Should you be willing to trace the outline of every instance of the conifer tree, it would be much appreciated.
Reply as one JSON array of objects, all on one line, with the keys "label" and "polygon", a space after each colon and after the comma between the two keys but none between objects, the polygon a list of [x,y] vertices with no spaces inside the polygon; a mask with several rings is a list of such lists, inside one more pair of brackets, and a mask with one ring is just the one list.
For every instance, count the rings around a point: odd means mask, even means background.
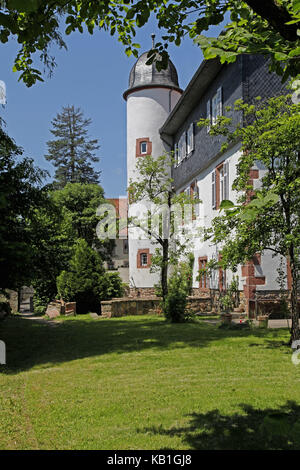
[{"label": "conifer tree", "polygon": [[68,183],[99,183],[100,172],[95,171],[91,163],[95,163],[99,161],[99,157],[95,156],[95,152],[99,147],[97,139],[89,139],[87,129],[92,119],[85,119],[80,108],[75,109],[73,105],[64,107],[61,112],[51,121],[52,127],[51,132],[56,139],[47,142],[48,150],[48,154],[44,156],[47,160],[52,162],[56,169],[54,185],[57,189],[61,189]]}]

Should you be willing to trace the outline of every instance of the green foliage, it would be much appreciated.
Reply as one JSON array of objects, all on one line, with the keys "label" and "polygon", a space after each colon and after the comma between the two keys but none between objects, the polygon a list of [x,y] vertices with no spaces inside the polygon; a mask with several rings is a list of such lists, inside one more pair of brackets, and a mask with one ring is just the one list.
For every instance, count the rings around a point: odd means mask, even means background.
[{"label": "green foliage", "polygon": [[35,290],[34,296],[33,299],[33,303],[34,313],[38,315],[44,315],[46,312],[47,306],[51,297],[44,298],[39,296],[38,292]]},{"label": "green foliage", "polygon": [[44,157],[53,163],[56,168],[54,186],[55,188],[60,189],[64,187],[68,182],[73,183],[98,183],[100,172],[96,172],[90,164],[99,161],[99,157],[95,156],[94,152],[100,148],[97,144],[98,139],[90,140],[87,135],[87,128],[90,124],[92,120],[83,118],[83,112],[79,109],[75,109],[74,106],[66,106],[62,110],[52,121],[52,126],[51,133],[54,135],[55,139],[47,142],[48,150],[48,154]]},{"label": "green foliage", "polygon": [[[29,86],[43,79],[40,71],[33,64],[33,55],[40,52],[40,59],[51,73],[56,65],[55,60],[49,53],[50,44],[56,44],[61,48],[66,46],[61,34],[63,28],[66,35],[78,31],[82,33],[85,27],[91,35],[97,29],[102,29],[117,37],[124,46],[126,54],[137,57],[139,45],[135,42],[136,29],[143,27],[154,15],[160,29],[165,31],[161,41],[157,42],[149,54],[149,63],[156,61],[157,69],[166,68],[168,61],[167,47],[171,42],[178,46],[187,34],[201,47],[206,59],[220,57],[222,63],[235,61],[237,55],[243,53],[261,53],[271,58],[271,69],[285,77],[299,75],[300,42],[299,37],[300,13],[298,0],[265,0],[261,2],[250,0],[225,2],[221,0],[181,0],[158,0],[154,2],[125,0],[95,2],[72,0],[67,2],[60,0],[49,1],[35,0],[25,1],[12,0],[5,2],[0,8],[0,41],[5,44],[11,36],[15,36],[21,48],[15,60],[14,70],[21,73],[20,78]],[[208,30],[210,26],[220,24],[224,21],[228,21],[226,27],[218,38],[205,37],[202,33]]]},{"label": "green foliage", "polygon": [[77,239],[82,238],[86,240],[89,246],[96,247],[101,253],[102,259],[109,258],[112,248],[112,240],[99,241],[96,236],[96,226],[100,219],[96,215],[96,208],[104,201],[103,190],[100,186],[93,184],[68,183],[62,190],[54,191],[48,191],[46,203],[41,207],[34,210],[31,219],[27,224],[27,229],[30,236],[30,243],[33,260],[30,271],[31,283],[36,291],[35,296],[41,304],[46,306],[57,295],[56,278],[62,270],[67,270],[73,247]]},{"label": "green foliage", "polygon": [[46,198],[46,191],[41,188],[41,182],[46,173],[33,166],[33,160],[26,158],[21,159],[22,151],[4,131],[2,127],[2,123],[0,120],[0,215],[1,219],[0,232],[0,284],[1,288],[8,288],[15,289],[30,280],[31,273],[29,268],[34,258],[31,243],[31,235],[28,229],[28,225],[33,218],[36,208],[44,206]]},{"label": "green foliage", "polygon": [[[223,127],[223,123],[212,126],[210,133],[214,135],[226,135],[228,142],[240,141],[242,153],[237,168],[237,175],[232,187],[240,194],[237,203],[224,202],[221,208],[221,214],[213,220],[213,228],[207,232],[207,238],[211,238],[216,243],[222,243],[222,264],[233,269],[253,257],[255,253],[270,250],[276,255],[289,257],[292,276],[292,337],[295,341],[299,336],[297,305],[297,285],[299,276],[300,228],[300,105],[291,103],[291,95],[272,98],[264,102],[258,101],[253,105],[248,105],[239,100],[235,103],[235,109],[244,112],[245,127],[238,127],[233,131],[227,126]],[[249,181],[249,170],[258,165],[263,171],[259,189],[254,190]]]},{"label": "green foliage", "polygon": [[220,297],[220,302],[221,310],[222,310],[228,313],[234,308],[234,301],[230,292],[228,292],[226,293]]},{"label": "green foliage", "polygon": [[27,229],[30,236],[30,244],[32,252],[33,261],[30,267],[30,275],[31,279],[30,283],[35,289],[34,302],[34,306],[41,314],[40,307],[46,307],[49,302],[54,299],[57,292],[56,287],[56,278],[61,271],[67,268],[71,253],[71,248],[74,240],[65,229],[62,207],[56,204],[53,199],[53,194],[50,190],[44,207],[36,208],[31,219],[28,223]]},{"label": "green foliage", "polygon": [[78,239],[73,250],[73,255],[69,263],[68,269],[61,272],[57,279],[57,289],[60,296],[66,301],[75,301],[77,305],[77,313],[86,313],[90,311],[99,312],[101,300],[105,300],[122,295],[122,282],[117,273],[110,274],[105,272],[102,259],[98,252],[91,248],[84,239]]},{"label": "green foliage", "polygon": [[[149,209],[147,213],[129,219],[129,225],[132,227],[138,227],[144,235],[156,245],[154,252],[151,259],[151,272],[160,272],[160,285],[158,289],[164,300],[167,293],[168,287],[167,281],[168,277],[168,270],[170,265],[177,265],[181,257],[186,255],[191,250],[191,241],[192,235],[188,225],[192,220],[192,212],[194,205],[202,202],[195,197],[191,198],[184,193],[176,194],[174,190],[173,181],[171,174],[171,168],[174,162],[173,155],[170,153],[154,158],[151,156],[145,156],[137,162],[137,169],[139,177],[136,181],[130,180],[128,191],[130,203],[142,203]],[[185,220],[185,225],[181,223],[183,213],[187,216]],[[187,219],[190,214],[190,220]]]},{"label": "green foliage", "polygon": [[102,286],[102,291],[103,299],[108,300],[114,298],[122,297],[124,294],[124,289],[122,281],[120,277],[119,273],[113,272],[106,272],[104,278],[104,280]]},{"label": "green foliage", "polygon": [[61,231],[66,234],[71,245],[79,238],[85,239],[90,246],[97,245],[99,248],[110,244],[104,241],[99,241],[96,234],[96,227],[100,219],[95,213],[100,204],[105,203],[103,187],[95,184],[69,183],[63,189],[55,191],[52,196],[54,204],[57,206],[61,214],[62,224]]},{"label": "green foliage", "polygon": [[187,303],[187,298],[191,293],[193,270],[194,258],[192,254],[190,254],[187,261],[181,263],[175,267],[168,281],[168,292],[163,303],[163,311],[166,319],[174,323],[179,323],[187,321],[189,314],[186,309]]},{"label": "green foliage", "polygon": [[[259,101],[254,105],[248,105],[239,100],[235,105],[235,110],[242,110],[251,123],[242,128],[238,127],[233,131],[228,131],[227,136],[228,142],[240,140],[241,144],[242,155],[237,166],[237,177],[232,186],[239,194],[238,202],[234,204],[230,201],[224,201],[221,206],[221,215],[213,220],[214,241],[225,241],[222,253],[222,258],[226,265],[234,269],[237,265],[252,257],[256,252],[260,252],[265,249],[271,249],[276,253],[286,255],[291,242],[298,246],[300,241],[299,230],[300,180],[299,171],[300,125],[300,107],[290,103],[290,96],[282,96],[270,99],[263,103]],[[257,163],[261,164],[264,169],[264,174],[261,180],[261,187],[254,191],[249,182],[249,172]],[[210,130],[213,135],[222,133],[218,123]]]}]

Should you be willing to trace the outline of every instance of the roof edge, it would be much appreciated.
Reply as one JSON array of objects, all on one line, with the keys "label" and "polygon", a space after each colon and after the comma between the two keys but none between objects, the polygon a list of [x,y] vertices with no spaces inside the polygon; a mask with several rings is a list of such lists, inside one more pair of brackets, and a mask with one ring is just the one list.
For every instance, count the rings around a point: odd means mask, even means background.
[{"label": "roof edge", "polygon": [[161,84],[144,84],[146,85],[142,85],[127,89],[123,94],[123,97],[126,102],[127,100],[128,95],[137,91],[145,89],[154,88],[164,88],[177,91],[181,93],[184,93],[183,89],[182,89],[179,87],[173,85]]},{"label": "roof edge", "polygon": [[188,115],[196,105],[194,98],[198,100],[198,101],[205,92],[213,79],[224,66],[217,57],[216,59],[203,60],[199,67],[190,81],[182,95],[163,125],[159,130],[160,134],[173,135]]}]

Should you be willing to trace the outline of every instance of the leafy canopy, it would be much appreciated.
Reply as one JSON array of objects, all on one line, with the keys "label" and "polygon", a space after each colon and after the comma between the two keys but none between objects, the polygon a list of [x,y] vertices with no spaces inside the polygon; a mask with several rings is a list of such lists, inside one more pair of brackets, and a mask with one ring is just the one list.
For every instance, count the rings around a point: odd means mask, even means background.
[{"label": "leafy canopy", "polygon": [[1,219],[0,232],[0,288],[9,288],[13,289],[27,282],[30,277],[30,266],[33,261],[33,256],[30,232],[28,229],[28,223],[34,219],[36,208],[45,206],[47,197],[46,192],[42,187],[42,182],[45,175],[45,172],[35,167],[32,160],[28,158],[21,158],[23,152],[6,133],[3,128],[3,122],[0,120],[0,215]]},{"label": "leafy canopy", "polygon": [[[237,168],[237,176],[232,186],[240,195],[236,204],[227,200],[222,202],[221,207],[225,214],[215,218],[208,237],[222,246],[222,264],[235,270],[238,265],[250,259],[257,253],[269,250],[275,255],[288,259],[291,272],[291,306],[292,322],[290,342],[300,339],[298,308],[297,304],[300,267],[300,149],[300,104],[293,104],[290,95],[268,99],[265,103],[246,104],[239,100],[235,104],[236,111],[243,111],[246,123],[244,127],[239,126],[234,130],[230,129],[231,120],[225,116],[219,118],[216,125],[212,127],[210,133],[214,135],[222,134],[227,136],[228,143],[240,140],[242,153]],[[252,168],[261,169],[259,187],[254,189],[248,177]]]},{"label": "leafy canopy", "polygon": [[[299,75],[300,44],[299,40],[300,18],[300,0],[197,0],[141,0],[137,2],[133,0],[102,0],[98,1],[82,0],[55,0],[51,1],[37,0],[7,0],[0,3],[0,41],[5,44],[11,35],[16,37],[21,47],[14,64],[14,70],[21,73],[20,77],[29,87],[39,80],[43,80],[41,71],[33,66],[33,55],[38,52],[42,61],[51,72],[55,66],[55,59],[49,52],[52,42],[66,48],[66,44],[60,32],[64,30],[66,35],[76,31],[83,33],[85,27],[91,35],[96,27],[107,31],[112,35],[117,35],[118,39],[125,47],[126,54],[137,56],[139,46],[134,39],[137,28],[141,28],[148,22],[151,15],[155,16],[159,28],[165,31],[161,42],[157,42],[149,58],[150,62],[158,57],[157,68],[166,67],[168,58],[167,49],[170,42],[179,46],[187,34],[200,45],[206,59],[218,56],[224,62],[233,62],[238,53],[261,53],[271,56],[271,68],[285,77]],[[206,38],[201,34],[211,26],[219,24],[224,21],[229,22],[220,38]]]}]

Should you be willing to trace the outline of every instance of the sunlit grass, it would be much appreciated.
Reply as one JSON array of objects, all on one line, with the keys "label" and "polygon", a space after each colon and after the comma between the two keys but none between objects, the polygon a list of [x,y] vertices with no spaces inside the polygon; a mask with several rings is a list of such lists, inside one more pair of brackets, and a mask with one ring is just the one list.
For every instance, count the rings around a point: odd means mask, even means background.
[{"label": "sunlit grass", "polygon": [[[183,324],[167,324],[162,317],[146,316],[99,320],[86,316],[63,318],[55,326],[20,318],[10,318],[0,324],[0,338],[7,344],[7,366],[0,366],[0,449],[151,449],[234,448],[299,448],[297,429],[292,416],[299,416],[296,404],[283,411],[278,409],[290,400],[300,404],[300,368],[291,362],[291,351],[283,343],[288,340],[288,331],[283,329],[269,330],[223,330],[201,321]],[[273,424],[268,424],[275,411],[289,422],[293,437],[272,435]]]}]

